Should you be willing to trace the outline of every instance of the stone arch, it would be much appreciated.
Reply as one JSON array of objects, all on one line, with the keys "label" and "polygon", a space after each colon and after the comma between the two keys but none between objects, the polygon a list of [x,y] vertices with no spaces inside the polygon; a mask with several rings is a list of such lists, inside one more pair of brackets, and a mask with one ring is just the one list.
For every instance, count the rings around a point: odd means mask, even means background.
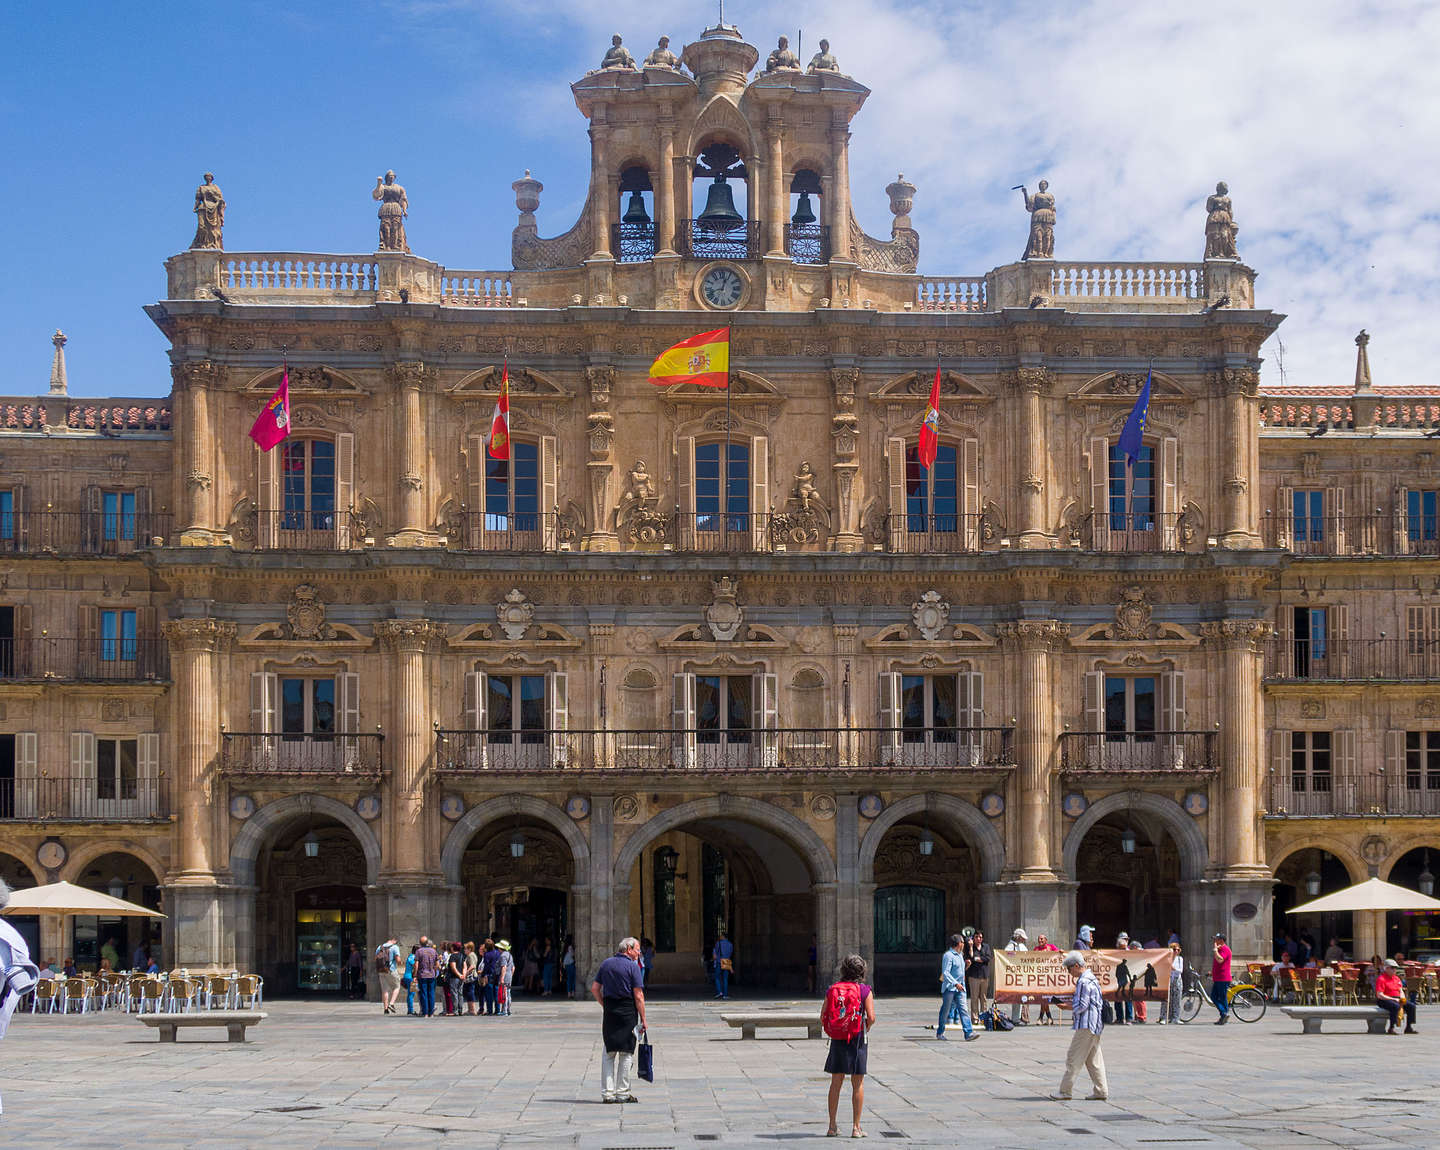
[{"label": "stone arch", "polygon": [[[1312,833],[1284,843],[1276,847],[1273,858],[1266,858],[1273,876],[1288,858],[1299,851],[1310,849],[1319,849],[1328,852],[1344,865],[1352,883],[1362,882],[1370,877],[1369,866],[1350,845],[1325,833]],[[1392,857],[1390,865],[1395,861]]]},{"label": "stone arch", "polygon": [[687,147],[687,155],[699,156],[705,146],[713,142],[722,141],[735,147],[743,160],[752,159],[761,154],[751,126],[733,103],[723,95],[716,94],[695,120]]},{"label": "stone arch", "polygon": [[1395,865],[1407,854],[1414,850],[1428,848],[1435,852],[1436,863],[1440,866],[1440,832],[1432,832],[1414,834],[1395,842],[1390,848],[1390,852],[1379,868],[1378,876],[1388,882]]},{"label": "stone arch", "polygon": [[320,815],[335,819],[350,830],[363,850],[366,859],[367,883],[372,886],[376,883],[381,860],[380,844],[371,826],[349,806],[330,797],[306,793],[277,799],[255,811],[235,837],[230,854],[230,869],[236,881],[244,886],[253,886],[255,882],[255,868],[261,851],[279,829],[297,819],[310,815]]},{"label": "stone arch", "polygon": [[570,848],[574,865],[573,883],[579,885],[588,882],[590,855],[588,842],[574,821],[561,809],[546,801],[529,795],[509,794],[489,799],[468,810],[456,823],[447,837],[442,849],[441,869],[447,883],[456,886],[461,885],[461,867],[466,849],[479,830],[492,821],[511,815],[523,815],[545,824],[562,836]]},{"label": "stone arch", "polygon": [[952,795],[934,792],[908,796],[891,804],[871,823],[860,843],[858,861],[859,883],[874,883],[874,865],[879,846],[886,833],[903,820],[922,813],[939,814],[951,818],[980,853],[980,877],[982,882],[990,883],[998,880],[1005,863],[1005,850],[1003,840],[991,822],[973,805]]},{"label": "stone arch", "polygon": [[1110,795],[1090,805],[1067,833],[1063,847],[1063,865],[1066,876],[1076,882],[1079,851],[1086,834],[1106,815],[1127,810],[1141,811],[1157,818],[1171,833],[1179,849],[1181,881],[1196,881],[1203,878],[1209,860],[1205,837],[1192,817],[1173,799],[1138,791],[1126,791]]},{"label": "stone arch", "polygon": [[46,877],[43,871],[39,868],[28,858],[17,850],[0,850],[0,857],[12,859],[24,870],[28,872],[36,886],[46,885]]},{"label": "stone arch", "polygon": [[100,839],[83,843],[72,852],[61,871],[62,879],[79,885],[78,881],[87,866],[95,860],[108,854],[123,854],[132,856],[147,866],[159,884],[165,884],[168,870],[154,853],[144,846],[131,840]]},{"label": "stone arch", "polygon": [[769,803],[742,796],[723,794],[683,803],[654,815],[631,834],[617,854],[612,869],[612,881],[616,887],[628,887],[631,870],[646,845],[667,832],[710,818],[732,818],[751,823],[773,832],[795,850],[806,863],[814,884],[833,884],[836,880],[836,865],[829,849],[812,828],[794,815]]}]

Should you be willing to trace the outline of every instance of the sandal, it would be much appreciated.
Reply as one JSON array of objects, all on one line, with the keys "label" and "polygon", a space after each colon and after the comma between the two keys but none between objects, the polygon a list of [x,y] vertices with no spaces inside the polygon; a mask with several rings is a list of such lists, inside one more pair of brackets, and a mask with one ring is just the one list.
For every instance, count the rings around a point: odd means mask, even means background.
[{"label": "sandal", "polygon": [[826,1131],[826,1137],[838,1137],[838,1128],[832,1127]]},{"label": "sandal", "polygon": [[858,1128],[854,1128],[851,1135],[852,1139],[865,1138],[869,1135]]}]

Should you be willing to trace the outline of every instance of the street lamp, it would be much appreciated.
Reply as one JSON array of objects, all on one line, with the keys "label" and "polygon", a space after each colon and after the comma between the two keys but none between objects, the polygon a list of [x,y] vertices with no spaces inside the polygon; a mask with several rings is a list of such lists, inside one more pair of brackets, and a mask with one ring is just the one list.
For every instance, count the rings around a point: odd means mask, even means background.
[{"label": "street lamp", "polygon": [[127,892],[126,884],[118,876],[112,879],[108,887],[108,892],[113,898],[122,899]]},{"label": "street lamp", "polygon": [[312,859],[318,857],[320,845],[318,837],[313,830],[310,830],[302,840],[304,848],[305,856]]},{"label": "street lamp", "polygon": [[919,853],[923,856],[928,856],[932,855],[934,848],[934,840],[932,835],[926,826],[922,831],[919,837],[918,844]]},{"label": "street lamp", "polygon": [[510,851],[512,858],[518,859],[523,857],[525,852],[525,841],[523,835],[517,831],[512,837],[510,841]]},{"label": "street lamp", "polygon": [[1311,870],[1305,877],[1304,881],[1307,892],[1311,897],[1315,897],[1320,894],[1322,882],[1322,878],[1318,871]]},{"label": "street lamp", "polygon": [[1133,829],[1127,826],[1120,837],[1121,850],[1125,855],[1134,854],[1137,846],[1137,837]]},{"label": "street lamp", "polygon": [[1435,876],[1430,870],[1428,864],[1428,849],[1424,852],[1423,868],[1418,878],[1419,892],[1428,897],[1433,896],[1435,885]]}]

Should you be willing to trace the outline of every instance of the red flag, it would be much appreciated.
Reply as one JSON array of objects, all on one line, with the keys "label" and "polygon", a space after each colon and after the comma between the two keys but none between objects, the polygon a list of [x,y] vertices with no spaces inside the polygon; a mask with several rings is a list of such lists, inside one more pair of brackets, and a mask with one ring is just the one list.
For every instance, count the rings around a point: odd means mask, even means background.
[{"label": "red flag", "polygon": [[927,470],[932,468],[936,459],[938,447],[938,430],[939,414],[938,409],[941,381],[941,370],[938,363],[929,399],[929,405],[920,428],[917,453],[920,464]]},{"label": "red flag", "polygon": [[509,404],[508,387],[508,360],[502,369],[502,383],[492,419],[488,445],[488,453],[493,459],[509,460],[511,455],[510,446]]},{"label": "red flag", "polygon": [[270,451],[285,439],[289,432],[290,422],[287,364],[280,385],[272,395],[250,429],[249,435],[263,451]]}]

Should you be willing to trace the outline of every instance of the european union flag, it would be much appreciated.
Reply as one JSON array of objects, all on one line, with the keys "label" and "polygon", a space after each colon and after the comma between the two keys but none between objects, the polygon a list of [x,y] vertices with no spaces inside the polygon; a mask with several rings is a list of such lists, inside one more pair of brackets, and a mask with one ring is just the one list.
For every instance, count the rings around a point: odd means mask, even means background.
[{"label": "european union flag", "polygon": [[1117,446],[1125,454],[1128,466],[1133,467],[1140,455],[1151,395],[1152,369],[1148,370],[1145,382],[1117,442]]}]

